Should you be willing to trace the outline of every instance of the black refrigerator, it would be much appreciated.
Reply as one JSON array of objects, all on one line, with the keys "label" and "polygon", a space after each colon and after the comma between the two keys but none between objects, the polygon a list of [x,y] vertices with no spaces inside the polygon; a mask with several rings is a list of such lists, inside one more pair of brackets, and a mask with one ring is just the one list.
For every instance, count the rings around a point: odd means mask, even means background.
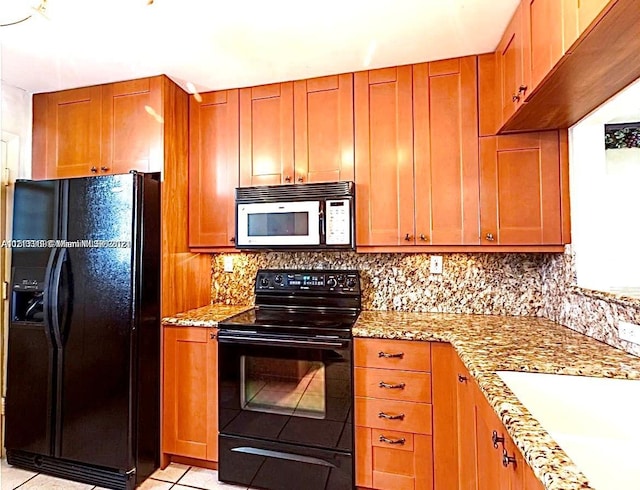
[{"label": "black refrigerator", "polygon": [[159,466],[160,428],[160,175],[133,172],[128,174],[44,181],[19,181],[15,184],[13,229],[11,247],[10,319],[8,329],[6,420],[5,438],[8,462],[15,466],[113,489],[132,489]]}]

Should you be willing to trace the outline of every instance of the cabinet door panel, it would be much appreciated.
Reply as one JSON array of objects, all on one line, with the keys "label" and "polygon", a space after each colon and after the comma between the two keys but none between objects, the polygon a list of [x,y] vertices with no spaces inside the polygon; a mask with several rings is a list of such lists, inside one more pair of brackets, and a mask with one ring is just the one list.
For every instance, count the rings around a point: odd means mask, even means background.
[{"label": "cabinet door panel", "polygon": [[287,182],[293,182],[294,142],[293,85],[290,81],[286,83],[240,89],[240,185],[245,186],[281,184]]},{"label": "cabinet door panel", "polygon": [[558,131],[538,133],[528,133],[520,135],[481,138],[480,144],[481,166],[481,215],[483,244],[517,245],[562,244],[561,205],[561,190]]},{"label": "cabinet door panel", "polygon": [[373,486],[372,475],[372,463],[373,459],[372,452],[372,429],[364,427],[356,426],[355,429],[355,484],[359,487],[366,487],[370,488]]},{"label": "cabinet door panel", "polygon": [[[101,164],[101,86],[91,87],[52,93],[43,96],[47,106],[46,137],[46,178],[62,178],[92,175],[92,167],[97,171]],[[34,105],[42,98],[34,98]],[[39,152],[34,148],[34,154]],[[34,113],[38,110],[34,107]]]},{"label": "cabinet door panel", "polygon": [[[477,457],[476,461],[477,473],[477,490],[509,490],[510,484],[509,479],[504,477],[502,470],[502,446],[500,443],[496,449],[492,441],[493,430],[497,430],[499,436],[505,436],[504,432],[500,429],[501,425],[497,419],[489,414],[490,407],[483,407],[487,403],[480,400],[480,404],[476,403],[475,410],[475,421],[476,431],[475,444],[477,448]],[[479,397],[483,395],[478,393]]]},{"label": "cabinet door panel", "polygon": [[356,172],[358,219],[357,240],[359,245],[414,245],[414,234],[413,138],[412,131],[412,78],[410,66],[355,73],[355,97]]},{"label": "cabinet door panel", "polygon": [[354,179],[353,144],[353,93],[352,74],[340,75],[294,82],[295,112],[295,182],[325,182]]},{"label": "cabinet door panel", "polygon": [[527,92],[531,92],[549,72],[564,53],[562,10],[562,1],[554,0],[527,0],[526,5],[529,11],[530,59],[531,85]]},{"label": "cabinet door panel", "polygon": [[428,81],[424,79],[425,74],[422,64],[414,67],[414,94],[416,218],[416,244],[436,244],[440,245],[477,244],[479,231],[478,210],[479,203],[478,184],[478,156],[477,79],[476,56],[428,63]]},{"label": "cabinet door panel", "polygon": [[103,94],[103,165],[101,165],[101,173],[125,173],[131,170],[148,171],[161,171],[163,166],[163,128],[162,77],[149,78],[104,85]]},{"label": "cabinet door panel", "polygon": [[217,461],[217,347],[215,340],[211,340],[211,330],[204,328],[164,327],[164,360],[163,433],[163,452],[183,456],[213,461]]},{"label": "cabinet door panel", "polygon": [[239,133],[238,110],[238,89],[202,94],[202,103],[192,98],[189,103],[190,123],[189,150],[189,247],[232,247],[235,233],[235,203],[234,192],[239,183],[239,156],[238,141]]}]

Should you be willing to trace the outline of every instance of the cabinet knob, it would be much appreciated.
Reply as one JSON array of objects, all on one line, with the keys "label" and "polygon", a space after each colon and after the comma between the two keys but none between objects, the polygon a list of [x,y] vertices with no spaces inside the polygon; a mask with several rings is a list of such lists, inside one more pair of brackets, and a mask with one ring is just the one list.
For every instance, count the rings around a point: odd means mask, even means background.
[{"label": "cabinet knob", "polygon": [[301,176],[300,177],[299,176],[297,180],[299,183],[303,183],[304,181],[303,177]]},{"label": "cabinet knob", "polygon": [[405,241],[410,241],[414,238],[408,233],[407,233],[404,238]]},{"label": "cabinet knob", "polygon": [[421,233],[419,237],[421,241],[428,241],[428,237],[426,235],[422,234]]},{"label": "cabinet knob", "polygon": [[507,451],[505,450],[507,449],[503,449],[503,453],[502,462],[503,466],[506,468],[511,464],[515,465],[514,466],[515,468],[516,464],[516,460],[515,456],[509,456]]},{"label": "cabinet knob", "polygon": [[210,339],[214,340],[216,337],[216,336],[215,332],[211,331],[210,334]]},{"label": "cabinet knob", "polygon": [[486,238],[487,241],[494,241],[495,239],[493,234],[491,233],[487,233],[485,238]]},{"label": "cabinet knob", "polygon": [[97,173],[98,169],[94,166],[93,165],[90,169],[91,172],[93,173]]},{"label": "cabinet knob", "polygon": [[102,172],[106,172],[110,170],[109,168],[105,166],[101,166],[100,169]]},{"label": "cabinet knob", "polygon": [[498,444],[500,443],[504,443],[505,439],[503,436],[498,436],[497,430],[496,432],[495,429],[492,433],[492,440],[493,446],[496,450],[498,448]]},{"label": "cabinet knob", "polygon": [[469,379],[467,377],[460,374],[458,374],[458,381],[461,383],[465,382]]},{"label": "cabinet knob", "polygon": [[289,176],[285,176],[285,182],[291,182],[291,177]]},{"label": "cabinet knob", "polygon": [[528,87],[527,85],[520,85],[518,92],[519,94],[523,94],[527,91]]},{"label": "cabinet knob", "polygon": [[231,237],[229,241],[232,243],[235,243],[235,239],[236,241],[235,237]]},{"label": "cabinet knob", "polygon": [[518,102],[520,99],[521,98],[520,95],[516,94],[513,94],[512,97],[512,101],[514,102]]}]

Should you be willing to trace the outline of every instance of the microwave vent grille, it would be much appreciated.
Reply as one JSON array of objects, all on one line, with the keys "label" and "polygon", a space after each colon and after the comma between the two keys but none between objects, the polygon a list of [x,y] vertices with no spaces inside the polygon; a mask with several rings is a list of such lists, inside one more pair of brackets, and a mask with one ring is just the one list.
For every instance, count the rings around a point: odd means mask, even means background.
[{"label": "microwave vent grille", "polygon": [[244,202],[292,201],[335,198],[346,198],[354,196],[354,183],[350,181],[340,181],[342,182],[295,184],[267,186],[243,187],[236,188],[236,202]]}]

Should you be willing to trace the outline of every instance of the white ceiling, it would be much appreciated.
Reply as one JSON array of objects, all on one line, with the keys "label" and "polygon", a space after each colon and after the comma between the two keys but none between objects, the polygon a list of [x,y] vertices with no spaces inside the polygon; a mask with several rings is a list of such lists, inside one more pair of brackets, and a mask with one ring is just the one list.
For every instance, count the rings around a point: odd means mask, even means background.
[{"label": "white ceiling", "polygon": [[156,0],[149,7],[146,0],[47,0],[46,19],[29,8],[40,4],[40,0],[0,0],[0,23],[12,22],[32,13],[30,20],[0,29],[1,55],[0,75],[5,82],[31,92],[45,92],[165,73],[186,89],[189,81],[199,92],[290,80],[447,58],[493,51],[519,1],[513,0],[248,0]]}]

